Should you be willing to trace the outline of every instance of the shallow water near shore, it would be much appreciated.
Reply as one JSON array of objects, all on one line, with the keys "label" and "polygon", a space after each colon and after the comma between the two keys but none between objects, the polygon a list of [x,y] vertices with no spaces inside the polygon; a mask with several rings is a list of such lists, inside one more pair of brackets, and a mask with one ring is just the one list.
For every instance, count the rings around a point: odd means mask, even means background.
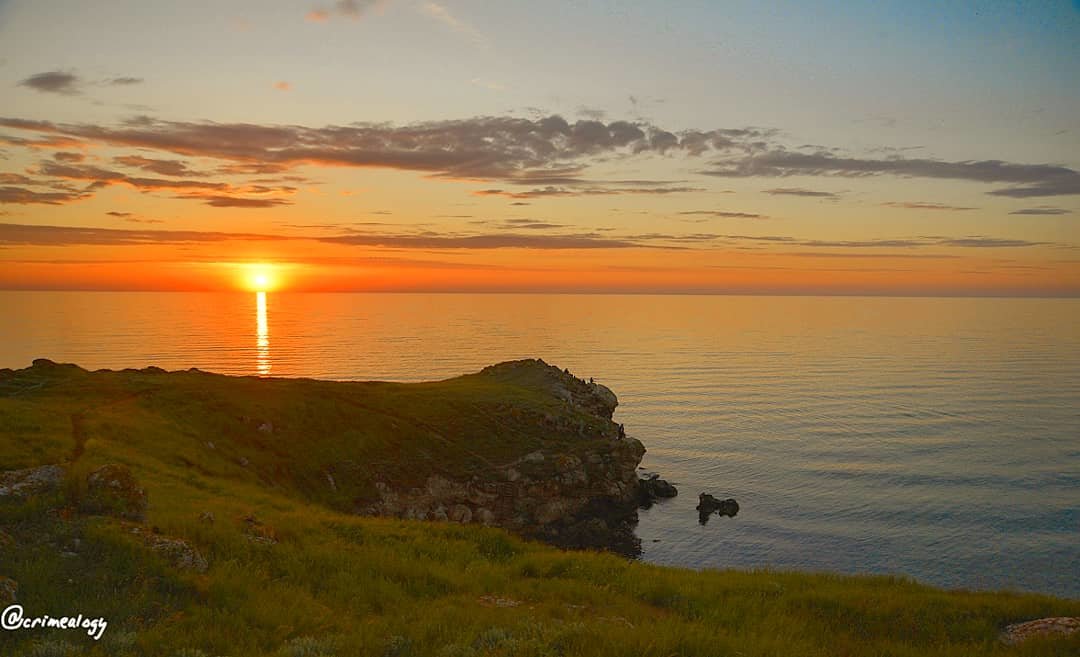
[{"label": "shallow water near shore", "polygon": [[[611,387],[621,399],[616,419],[649,448],[642,465],[678,485],[680,496],[642,512],[638,529],[646,561],[697,568],[773,568],[909,575],[928,583],[959,588],[1010,588],[1080,598],[1080,329],[1080,301],[1064,299],[964,299],[665,296],[299,294],[159,293],[0,292],[0,367],[26,367],[36,356],[76,363],[89,369],[156,366],[227,373],[336,379],[417,381],[449,377],[505,360],[535,356]],[[699,491],[739,500],[740,514],[699,524],[694,507]]]}]

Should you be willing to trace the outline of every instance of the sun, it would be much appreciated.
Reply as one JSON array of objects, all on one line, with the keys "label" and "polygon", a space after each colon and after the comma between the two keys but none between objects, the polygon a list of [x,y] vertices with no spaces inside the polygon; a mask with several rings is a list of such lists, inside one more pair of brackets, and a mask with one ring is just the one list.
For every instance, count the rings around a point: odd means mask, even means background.
[{"label": "sun", "polygon": [[245,283],[245,287],[253,291],[260,292],[265,292],[274,289],[277,285],[277,280],[273,265],[265,264],[256,264],[248,267]]}]

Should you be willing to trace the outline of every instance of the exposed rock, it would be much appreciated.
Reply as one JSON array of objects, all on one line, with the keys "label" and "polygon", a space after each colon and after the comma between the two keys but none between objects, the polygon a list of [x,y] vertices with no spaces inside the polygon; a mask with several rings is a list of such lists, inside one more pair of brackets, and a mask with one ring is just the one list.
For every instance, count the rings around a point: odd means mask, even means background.
[{"label": "exposed rock", "polygon": [[114,515],[132,520],[144,521],[148,504],[148,496],[146,490],[140,486],[128,467],[120,464],[107,464],[90,473],[87,479],[87,492],[82,505],[84,510],[91,513],[99,513]]},{"label": "exposed rock", "polygon": [[1038,636],[1066,636],[1080,631],[1080,617],[1051,617],[1010,625],[1006,627],[1001,636],[1001,641],[1009,645],[1014,645]]},{"label": "exposed rock", "polygon": [[734,517],[739,511],[739,506],[736,500],[731,498],[720,500],[707,493],[701,493],[699,496],[699,504],[696,508],[699,513],[699,520],[701,524],[705,524],[713,513],[723,516]]},{"label": "exposed rock", "polygon": [[184,570],[193,570],[200,573],[205,572],[208,568],[208,563],[196,548],[183,539],[166,537],[151,533],[145,537],[146,543],[151,550],[161,555],[174,567]]},{"label": "exposed rock", "polygon": [[25,498],[34,495],[58,490],[64,478],[65,469],[58,465],[46,465],[40,467],[0,472],[0,497]]},{"label": "exposed rock", "polygon": [[258,427],[258,431],[262,433],[272,434],[274,430],[273,422],[268,421],[263,423]]},{"label": "exposed rock", "polygon": [[[477,523],[499,526],[528,537],[571,548],[611,548],[628,555],[638,554],[640,547],[633,535],[639,499],[637,468],[645,449],[640,441],[621,434],[611,416],[619,402],[612,391],[594,382],[590,383],[535,359],[504,363],[486,368],[478,376],[491,376],[500,384],[517,385],[548,396],[550,405],[500,403],[494,409],[508,426],[523,425],[531,440],[540,440],[531,450],[508,462],[490,463],[479,458],[467,475],[459,476],[441,469],[398,482],[391,473],[383,474],[355,502],[355,511],[367,515]],[[349,491],[347,480],[337,476],[338,488]]]},{"label": "exposed rock", "polygon": [[645,477],[638,479],[639,497],[639,504],[646,508],[650,507],[656,500],[664,498],[671,498],[677,496],[678,492],[676,488],[666,480],[660,479],[658,474],[650,473]]},{"label": "exposed rock", "polygon": [[520,606],[523,602],[510,598],[505,598],[496,596],[487,595],[479,597],[479,601],[481,605],[489,607],[510,608]]},{"label": "exposed rock", "polygon": [[5,576],[0,575],[0,604],[5,605],[16,602],[17,600],[18,584],[15,580]]},{"label": "exposed rock", "polygon": [[448,518],[453,521],[465,524],[469,523],[472,519],[472,512],[470,508],[462,504],[456,504],[449,509]]}]

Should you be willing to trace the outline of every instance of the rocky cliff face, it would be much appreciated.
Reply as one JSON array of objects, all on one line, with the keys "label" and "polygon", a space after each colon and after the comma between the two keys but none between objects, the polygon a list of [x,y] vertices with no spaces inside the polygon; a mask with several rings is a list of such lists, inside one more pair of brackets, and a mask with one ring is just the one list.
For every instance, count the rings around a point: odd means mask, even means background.
[{"label": "rocky cliff face", "polygon": [[[508,384],[542,390],[560,403],[561,411],[548,412],[534,420],[552,437],[545,446],[505,463],[491,464],[465,478],[442,474],[430,475],[423,486],[403,488],[390,481],[376,479],[377,501],[359,508],[361,514],[486,524],[502,527],[525,536],[567,547],[610,548],[627,554],[640,551],[633,533],[638,499],[637,467],[646,449],[639,440],[625,436],[612,417],[618,402],[614,393],[603,385],[583,380],[538,360],[506,362],[486,368],[479,375],[494,377]],[[583,414],[599,422],[577,419]]]}]

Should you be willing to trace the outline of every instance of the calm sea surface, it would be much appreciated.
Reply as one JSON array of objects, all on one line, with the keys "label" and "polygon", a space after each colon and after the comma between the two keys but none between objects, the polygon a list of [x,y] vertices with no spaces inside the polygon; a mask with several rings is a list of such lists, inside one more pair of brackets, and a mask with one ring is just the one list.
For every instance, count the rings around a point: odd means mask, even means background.
[{"label": "calm sea surface", "polygon": [[[1015,588],[1080,598],[1080,300],[652,296],[267,294],[261,302],[251,294],[0,292],[0,367],[26,367],[35,356],[77,363],[89,369],[158,366],[173,369],[197,368],[233,374],[412,381],[450,377],[510,358],[537,357],[610,386],[622,401],[615,417],[649,448],[643,464],[679,486],[680,496],[642,513],[638,530],[648,561],[694,567],[776,568],[907,574],[928,583],[963,588]],[[740,515],[699,524],[693,507],[701,491],[739,500]]]}]

